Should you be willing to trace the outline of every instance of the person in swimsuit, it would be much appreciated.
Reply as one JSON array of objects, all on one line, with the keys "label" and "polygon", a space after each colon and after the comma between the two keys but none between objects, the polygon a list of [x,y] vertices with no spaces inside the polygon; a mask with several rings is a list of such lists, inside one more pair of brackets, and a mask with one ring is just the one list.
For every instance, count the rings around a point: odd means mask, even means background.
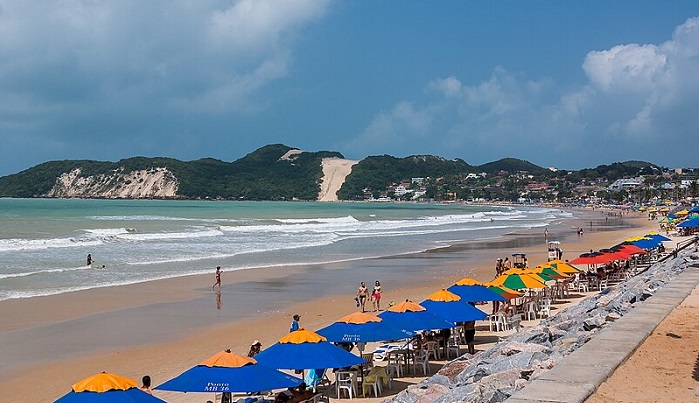
[{"label": "person in swimsuit", "polygon": [[377,280],[372,291],[372,300],[374,308],[375,308],[374,311],[380,311],[380,301],[381,297],[382,289],[380,282]]},{"label": "person in swimsuit", "polygon": [[87,266],[91,266],[93,261],[92,258],[91,254],[88,254],[87,257]]},{"label": "person in swimsuit", "polygon": [[361,282],[356,294],[357,298],[359,298],[362,313],[363,312],[365,312],[365,305],[368,295],[368,290],[364,282]]},{"label": "person in swimsuit", "polygon": [[213,286],[212,284],[212,290],[214,290],[217,284],[218,285],[220,290],[221,286],[221,274],[222,272],[220,266],[217,266],[216,271],[216,280],[214,284]]},{"label": "person in swimsuit", "polygon": [[152,393],[150,389],[151,385],[151,379],[149,375],[146,375],[142,377],[142,385],[140,389],[144,392],[152,395]]}]

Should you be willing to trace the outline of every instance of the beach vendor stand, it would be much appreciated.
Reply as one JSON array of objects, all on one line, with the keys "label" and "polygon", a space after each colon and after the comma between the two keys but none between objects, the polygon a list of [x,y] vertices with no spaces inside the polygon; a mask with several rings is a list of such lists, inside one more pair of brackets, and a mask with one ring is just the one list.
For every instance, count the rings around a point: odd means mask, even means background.
[{"label": "beach vendor stand", "polygon": [[512,256],[512,264],[514,268],[518,268],[523,269],[525,268],[527,263],[526,254],[522,253],[513,253]]},{"label": "beach vendor stand", "polygon": [[560,241],[548,241],[547,243],[548,255],[548,261],[557,260],[557,259],[561,259],[562,254],[561,243]]}]

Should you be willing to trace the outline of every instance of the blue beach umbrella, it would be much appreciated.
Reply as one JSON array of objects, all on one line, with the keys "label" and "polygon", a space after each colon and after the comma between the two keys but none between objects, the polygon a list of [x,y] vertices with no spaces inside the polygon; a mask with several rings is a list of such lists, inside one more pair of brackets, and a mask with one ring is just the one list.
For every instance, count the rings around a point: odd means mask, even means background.
[{"label": "blue beach umbrella", "polygon": [[659,247],[662,243],[662,241],[645,238],[642,239],[629,242],[638,247],[644,249],[651,249]]},{"label": "blue beach umbrella", "polygon": [[429,296],[425,300],[420,303],[427,311],[443,318],[451,322],[465,322],[469,321],[482,320],[486,319],[488,315],[482,311],[468,304],[461,301],[461,297],[444,289],[443,289]]},{"label": "blue beach umbrella", "polygon": [[679,224],[678,223],[678,227],[699,227],[699,218],[694,218],[685,221]]},{"label": "blue beach umbrella", "polygon": [[72,385],[72,391],[55,401],[57,403],[85,403],[89,402],[106,403],[117,403],[121,402],[128,403],[146,403],[165,402],[137,388],[137,381],[110,373],[100,373],[82,380]]},{"label": "blue beach umbrella", "polygon": [[220,352],[176,377],[156,387],[155,389],[182,392],[217,392],[244,393],[293,387],[298,386],[302,381],[301,379],[261,365],[253,358],[236,355],[229,350]]},{"label": "blue beach umbrella", "polygon": [[653,240],[664,241],[671,241],[671,239],[667,237],[656,232],[652,232],[643,236]]},{"label": "blue beach umbrella", "polygon": [[446,290],[460,296],[462,302],[475,302],[498,301],[506,301],[506,299],[482,284],[470,278],[465,278],[458,281]]},{"label": "blue beach umbrella", "polygon": [[434,329],[444,329],[456,327],[454,323],[429,312],[422,306],[411,301],[404,301],[389,308],[378,316],[390,325],[416,332],[418,331]]},{"label": "blue beach umbrella", "polygon": [[310,331],[300,329],[283,337],[275,344],[259,353],[255,357],[260,364],[277,369],[291,369],[296,370],[330,368],[341,368],[356,365],[364,364],[365,360],[327,341],[325,337]]},{"label": "blue beach umbrella", "polygon": [[358,343],[403,339],[412,337],[414,332],[398,327],[391,326],[383,321],[380,317],[368,313],[356,312],[339,319],[328,326],[316,332],[331,342]]}]

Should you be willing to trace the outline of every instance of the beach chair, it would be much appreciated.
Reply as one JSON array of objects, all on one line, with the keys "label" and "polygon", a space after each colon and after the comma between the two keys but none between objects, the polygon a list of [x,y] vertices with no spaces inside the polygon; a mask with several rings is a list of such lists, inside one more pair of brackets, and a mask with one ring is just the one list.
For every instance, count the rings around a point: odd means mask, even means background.
[{"label": "beach chair", "polygon": [[385,368],[381,367],[374,367],[364,378],[362,385],[362,394],[365,398],[367,389],[374,391],[374,396],[377,397],[382,393],[382,388],[383,384],[388,384],[391,388],[391,381],[390,377],[386,372]]},{"label": "beach chair", "polygon": [[450,338],[448,343],[447,346],[447,359],[452,355],[450,354],[454,353],[454,357],[457,358],[462,355],[461,354],[461,349],[459,343],[455,339],[451,338]]},{"label": "beach chair", "polygon": [[357,383],[356,376],[355,372],[339,371],[336,374],[336,391],[338,399],[341,397],[341,392],[346,391],[349,398],[352,399],[357,395]]},{"label": "beach chair", "polygon": [[423,374],[426,376],[429,371],[429,357],[428,353],[424,350],[419,350],[421,351],[416,352],[414,358],[413,367],[413,371],[415,374],[417,373],[416,368],[419,364],[423,370]]},{"label": "beach chair", "polygon": [[551,300],[549,299],[544,299],[542,306],[540,308],[540,317],[544,319],[544,314],[547,318],[548,317],[550,316]]},{"label": "beach chair", "polygon": [[373,361],[382,361],[387,360],[389,351],[400,350],[403,348],[403,344],[395,343],[390,343],[386,344],[381,344],[373,353]]},{"label": "beach chair", "polygon": [[429,358],[430,354],[434,359],[434,360],[438,360],[442,357],[440,357],[440,352],[439,350],[437,341],[428,341],[424,343],[424,348]]}]

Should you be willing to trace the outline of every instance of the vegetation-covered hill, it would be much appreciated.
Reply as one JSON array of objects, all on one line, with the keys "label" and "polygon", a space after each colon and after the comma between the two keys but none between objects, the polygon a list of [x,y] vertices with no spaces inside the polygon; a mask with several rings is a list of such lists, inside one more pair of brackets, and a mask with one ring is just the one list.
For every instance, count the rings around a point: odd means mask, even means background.
[{"label": "vegetation-covered hill", "polygon": [[571,179],[589,179],[604,178],[611,181],[626,177],[633,177],[643,175],[656,175],[663,171],[661,167],[647,162],[639,161],[626,161],[624,162],[616,162],[609,165],[600,165],[595,168],[587,168],[577,171],[573,171],[569,174]]},{"label": "vegetation-covered hill", "polygon": [[490,174],[495,174],[501,171],[513,173],[515,172],[526,171],[534,175],[544,174],[551,171],[524,160],[513,158],[505,158],[499,160],[481,165],[476,168],[481,172],[484,172]]},{"label": "vegetation-covered hill", "polygon": [[345,200],[362,199],[364,195],[364,189],[368,188],[373,191],[382,190],[392,183],[399,182],[417,177],[438,177],[470,172],[474,169],[462,160],[458,159],[450,161],[439,157],[431,156],[412,156],[404,158],[398,158],[387,155],[381,156],[371,156],[366,158],[353,167],[352,172],[345,178],[345,182],[338,192],[338,197]]},{"label": "vegetation-covered hill", "polygon": [[[263,147],[233,162],[207,158],[186,162],[170,158],[133,157],[115,162],[72,160],[47,162],[18,173],[0,178],[0,197],[136,197],[217,198],[241,200],[317,200],[323,174],[321,162],[323,158],[334,157],[343,158],[340,153],[326,151],[306,153],[279,143]],[[419,155],[402,158],[382,155],[367,157],[353,167],[337,194],[340,200],[363,200],[370,197],[391,196],[399,189],[396,185],[402,183],[410,190],[401,198],[422,197],[441,200],[474,199],[501,200],[516,200],[524,194],[550,198],[570,199],[576,187],[607,183],[620,178],[647,175],[647,182],[652,185],[662,177],[663,168],[646,162],[636,161],[620,162],[577,171],[550,170],[517,158],[507,158],[474,167],[461,159],[447,160],[438,156]],[[157,184],[150,182],[150,188],[161,192],[137,193],[149,182],[141,178],[153,178],[157,172],[156,168],[169,171]],[[412,178],[424,178],[413,182]],[[129,185],[129,192],[123,191]]]},{"label": "vegetation-covered hill", "polygon": [[315,200],[320,189],[319,182],[322,177],[321,159],[327,157],[343,157],[339,152],[304,152],[292,155],[287,159],[279,159],[294,148],[279,144],[263,147],[234,162],[226,162],[209,158],[186,162],[168,158],[156,158],[136,157],[113,162],[106,162],[83,160],[73,160],[46,162],[16,174],[10,175],[0,178],[0,197],[40,197],[46,195],[54,186],[61,175],[80,168],[80,177],[103,175],[112,175],[116,172],[127,172],[157,168],[167,168],[179,181],[177,196],[185,198],[214,198],[268,200],[300,199],[307,200]]}]

